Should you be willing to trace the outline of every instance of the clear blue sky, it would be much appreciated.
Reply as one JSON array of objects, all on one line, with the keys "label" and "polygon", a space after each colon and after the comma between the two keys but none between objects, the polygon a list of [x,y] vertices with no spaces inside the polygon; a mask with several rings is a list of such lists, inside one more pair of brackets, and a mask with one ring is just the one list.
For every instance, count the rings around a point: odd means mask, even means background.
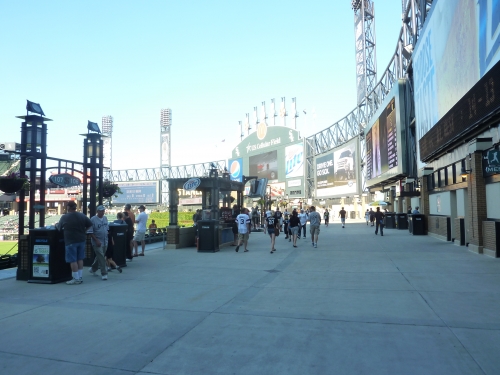
[{"label": "clear blue sky", "polygon": [[[279,104],[281,97],[286,97],[287,109],[291,110],[291,97],[297,97],[298,129],[304,137],[325,128],[342,118],[356,106],[356,98],[353,13],[350,0],[272,1],[255,0],[251,2],[219,1],[4,1],[0,9],[1,56],[0,63],[0,141],[20,141],[20,120],[14,117],[25,114],[26,99],[40,103],[46,115],[55,121],[49,123],[48,156],[81,161],[83,152],[81,133],[85,133],[87,120],[101,123],[102,115],[114,116],[113,169],[122,169],[159,166],[160,144],[159,138],[160,108],[171,108],[173,112],[172,137],[172,164],[177,165],[230,158],[231,150],[239,141],[239,122],[264,100],[269,110],[271,97]],[[379,77],[385,69],[395,50],[401,24],[401,0],[375,0],[377,59]],[[304,108],[309,113],[305,124]],[[312,118],[313,109],[316,114],[315,123]]]}]

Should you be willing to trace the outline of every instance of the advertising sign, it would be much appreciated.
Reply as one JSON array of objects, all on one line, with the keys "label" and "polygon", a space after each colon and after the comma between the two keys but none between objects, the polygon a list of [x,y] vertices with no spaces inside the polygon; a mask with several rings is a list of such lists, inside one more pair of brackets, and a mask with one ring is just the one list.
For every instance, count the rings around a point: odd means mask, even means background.
[{"label": "advertising sign", "polygon": [[196,190],[197,187],[201,184],[201,180],[198,178],[192,178],[190,179],[184,183],[183,188],[186,191],[191,191]]},{"label": "advertising sign", "polygon": [[366,150],[367,172],[366,176],[367,180],[377,177],[398,165],[397,142],[396,108],[395,103],[395,99],[393,98],[386,107],[367,133],[366,138]]},{"label": "advertising sign", "polygon": [[253,156],[249,157],[249,172],[250,176],[256,176],[259,178],[267,178],[271,181],[276,181],[278,178],[278,161],[277,150],[267,152]]},{"label": "advertising sign", "polygon": [[[423,137],[500,59],[500,34],[499,30],[500,20],[500,6],[498,1],[484,0],[471,1],[467,0],[448,0],[435,2],[416,46],[413,56],[413,65],[415,92],[415,106],[417,142]],[[418,168],[424,167],[418,147],[417,164]]]},{"label": "advertising sign", "polygon": [[158,195],[158,181],[144,182],[117,182],[118,185],[123,193],[124,194],[118,194],[119,197],[113,198],[113,204],[150,204],[159,202]]},{"label": "advertising sign", "polygon": [[483,153],[483,172],[484,176],[494,175],[495,174],[499,174],[500,172],[500,151],[495,149],[491,150],[489,150]]},{"label": "advertising sign", "polygon": [[33,266],[32,273],[33,277],[40,277],[49,278],[49,258],[50,246],[47,244],[35,244],[33,247]]},{"label": "advertising sign", "polygon": [[[284,183],[286,194],[290,195],[291,189],[297,197],[301,197],[305,194],[304,185],[304,174],[305,162],[303,141],[300,137],[299,132],[288,127],[278,126],[269,126],[264,122],[260,122],[256,127],[256,131],[250,134],[233,149],[232,156],[228,163],[230,172],[232,180],[237,175],[238,167],[241,172],[241,176],[254,176],[259,179],[264,178],[268,179],[268,184]],[[234,161],[238,161],[239,165],[234,164]],[[290,185],[288,181],[294,181]]]},{"label": "advertising sign", "polygon": [[289,146],[285,147],[285,174],[286,178],[302,177],[304,173],[304,148],[302,143]]},{"label": "advertising sign", "polygon": [[348,193],[357,193],[356,165],[357,161],[356,151],[357,139],[356,139],[321,156],[316,158],[316,197],[322,197],[340,195]]},{"label": "advertising sign", "polygon": [[237,158],[239,159],[230,159],[228,162],[229,167],[230,179],[233,181],[243,182],[243,162],[242,158]]}]

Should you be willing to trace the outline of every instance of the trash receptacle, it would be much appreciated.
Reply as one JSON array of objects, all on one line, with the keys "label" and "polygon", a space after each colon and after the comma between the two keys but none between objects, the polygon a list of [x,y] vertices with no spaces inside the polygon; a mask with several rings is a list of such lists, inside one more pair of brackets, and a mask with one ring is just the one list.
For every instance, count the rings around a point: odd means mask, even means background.
[{"label": "trash receptacle", "polygon": [[425,233],[425,222],[424,215],[422,214],[413,214],[411,215],[410,216],[410,233],[414,235],[424,235]]},{"label": "trash receptacle", "polygon": [[71,269],[69,264],[65,261],[65,247],[63,233],[53,228],[37,228],[29,230],[30,237],[29,257],[30,267],[28,283],[33,283],[52,284],[67,281],[72,279]]},{"label": "trash receptacle", "polygon": [[350,214],[350,219],[355,219],[356,217],[356,213],[355,211],[351,211]]},{"label": "trash receptacle", "polygon": [[397,229],[400,230],[408,230],[408,215],[405,213],[400,213],[396,214],[396,221]]},{"label": "trash receptacle", "polygon": [[384,225],[386,229],[394,229],[395,227],[395,215],[392,213],[386,213],[385,216],[385,220],[384,218],[385,223]]},{"label": "trash receptacle", "polygon": [[198,252],[215,252],[219,251],[219,220],[201,220],[197,222],[198,230]]},{"label": "trash receptacle", "polygon": [[109,230],[111,234],[114,241],[113,259],[118,266],[123,267],[127,267],[126,259],[128,247],[131,246],[127,242],[127,230],[128,226],[127,224],[123,224],[109,223]]}]

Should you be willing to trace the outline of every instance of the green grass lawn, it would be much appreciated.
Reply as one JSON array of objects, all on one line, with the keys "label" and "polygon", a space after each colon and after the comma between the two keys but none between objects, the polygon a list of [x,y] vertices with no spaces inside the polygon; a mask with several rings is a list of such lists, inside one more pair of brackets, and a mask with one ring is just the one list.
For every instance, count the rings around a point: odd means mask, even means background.
[{"label": "green grass lawn", "polygon": [[[18,252],[18,248],[17,241],[0,241],[0,255],[3,255],[8,253],[10,255],[16,254]],[[15,245],[14,249],[10,249]],[[9,250],[12,250],[10,252],[9,251]]]}]

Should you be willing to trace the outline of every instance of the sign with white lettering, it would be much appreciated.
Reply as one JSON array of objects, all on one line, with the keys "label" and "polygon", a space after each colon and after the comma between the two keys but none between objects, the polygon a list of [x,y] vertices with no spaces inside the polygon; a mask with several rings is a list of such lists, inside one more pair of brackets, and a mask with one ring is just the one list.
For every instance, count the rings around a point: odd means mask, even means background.
[{"label": "sign with white lettering", "polygon": [[184,183],[183,188],[184,190],[189,191],[194,190],[201,184],[201,180],[198,178],[192,178],[190,179]]},{"label": "sign with white lettering", "polygon": [[499,174],[500,172],[500,151],[495,149],[491,150],[489,150],[483,153],[483,168],[484,176],[494,175],[495,174]]},{"label": "sign with white lettering", "polygon": [[59,186],[64,187],[68,187],[77,186],[81,185],[81,181],[79,178],[75,177],[70,174],[66,173],[61,173],[63,174],[59,174],[53,175],[49,177],[49,181]]}]

